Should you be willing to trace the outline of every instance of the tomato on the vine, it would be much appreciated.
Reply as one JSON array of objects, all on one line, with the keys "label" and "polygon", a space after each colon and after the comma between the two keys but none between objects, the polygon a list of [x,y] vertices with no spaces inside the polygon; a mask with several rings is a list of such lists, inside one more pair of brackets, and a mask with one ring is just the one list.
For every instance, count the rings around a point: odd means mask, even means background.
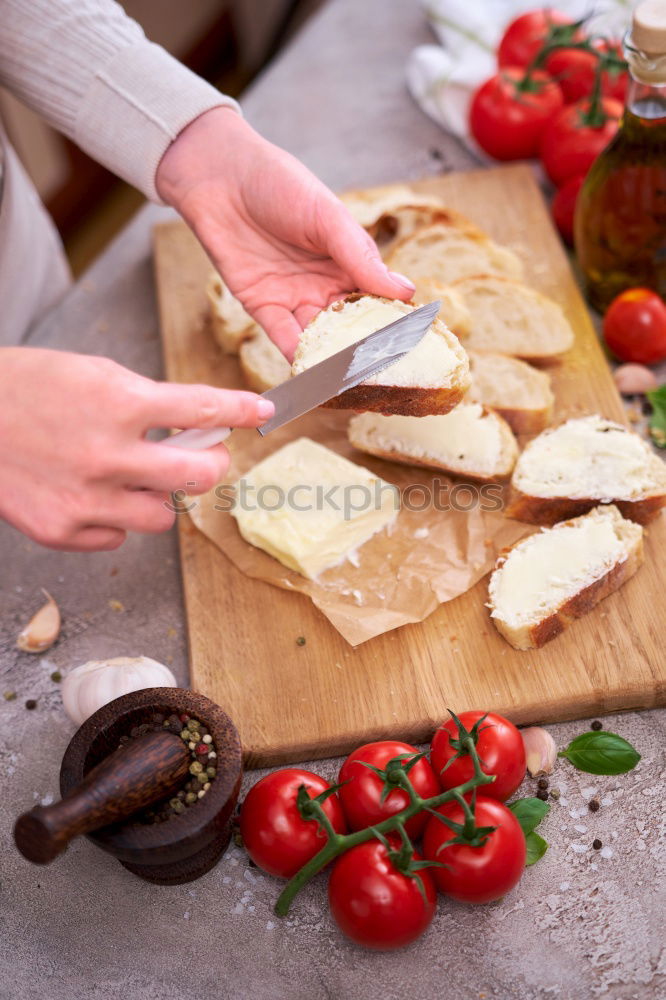
[{"label": "tomato on the vine", "polygon": [[563,107],[552,119],[543,134],[540,150],[541,160],[551,180],[558,187],[571,177],[582,174],[586,174],[593,162],[616,134],[623,108],[621,103],[611,98],[602,97],[595,106],[588,99]]},{"label": "tomato on the vine", "polygon": [[[251,859],[264,871],[272,875],[290,878],[325,846],[328,838],[315,819],[303,819],[297,807],[297,797],[300,786],[305,786],[309,797],[315,798],[331,787],[325,779],[311,772],[298,768],[286,768],[268,774],[251,788],[243,803],[240,816],[240,830],[244,845]],[[338,797],[333,793],[321,804],[337,833],[346,833],[346,823]]]},{"label": "tomato on the vine", "polygon": [[553,218],[563,239],[569,246],[573,246],[573,229],[575,209],[579,193],[585,178],[583,174],[570,177],[557,191],[552,201],[551,207]]},{"label": "tomato on the vine", "polygon": [[[348,756],[341,768],[338,781],[343,784],[338,795],[351,830],[357,830],[377,824],[410,805],[407,791],[395,787],[382,802],[383,780],[366,763],[383,771],[390,760],[404,754],[417,755],[418,751],[414,746],[398,741],[381,741],[363,745]],[[408,769],[408,776],[416,792],[423,798],[433,797],[440,792],[439,784],[428,761],[423,757],[410,768],[408,759],[401,765]],[[427,813],[414,815],[404,826],[412,840],[420,835],[427,820]]]},{"label": "tomato on the vine", "polygon": [[[503,801],[510,797],[520,785],[526,773],[526,758],[522,737],[518,729],[504,717],[492,712],[469,711],[461,714],[459,719],[464,728],[475,736],[475,744],[483,773],[496,775],[496,781],[481,788],[484,796]],[[459,731],[455,719],[451,718],[436,731],[431,744],[431,763],[443,789],[451,789],[471,779],[474,774],[473,761],[468,753],[456,758]]]},{"label": "tomato on the vine", "polygon": [[[498,65],[502,68],[509,66],[526,67],[532,63],[545,44],[551,30],[560,26],[570,26],[574,23],[569,16],[555,9],[543,8],[520,15],[511,22],[506,29],[498,47]],[[572,31],[572,39],[578,40],[580,34]]]},{"label": "tomato on the vine", "polygon": [[[430,868],[421,869],[410,874],[403,874],[395,867],[384,844],[377,840],[370,840],[354,847],[339,857],[334,866],[330,877],[328,891],[332,914],[340,929],[356,943],[375,949],[393,949],[408,945],[422,934],[430,923],[436,908],[436,892]],[[414,853],[413,860],[421,861],[421,855]]]},{"label": "tomato on the vine", "polygon": [[[594,51],[572,48],[561,48],[552,52],[545,60],[545,68],[560,86],[566,103],[572,103],[590,96],[593,90],[600,57]],[[606,67],[601,73],[601,91],[602,95],[624,102],[628,83],[628,72],[619,70],[612,71]],[[591,46],[602,56],[612,54],[618,60],[623,60],[621,43],[610,40],[590,41]]]},{"label": "tomato on the vine", "polygon": [[[480,827],[495,827],[481,846],[473,846],[463,843],[452,843],[457,834],[433,815],[429,821],[424,834],[423,853],[427,859],[443,863],[445,867],[432,868],[433,878],[440,891],[462,902],[485,903],[497,900],[511,890],[518,882],[524,869],[526,857],[526,841],[519,822],[510,810],[497,800],[478,794],[474,810],[475,823]],[[465,823],[465,814],[459,802],[451,802],[438,807],[437,811],[459,825]]]},{"label": "tomato on the vine", "polygon": [[548,74],[540,70],[533,71],[527,76],[521,68],[507,67],[482,84],[473,97],[470,109],[470,126],[473,136],[486,153],[500,160],[507,160],[533,157],[537,154],[543,133],[553,116],[564,104],[561,90]]},{"label": "tomato on the vine", "polygon": [[666,358],[666,304],[657,293],[647,288],[637,287],[624,291],[613,300],[604,316],[603,325],[604,338],[610,350],[622,361],[646,364],[654,364]]}]

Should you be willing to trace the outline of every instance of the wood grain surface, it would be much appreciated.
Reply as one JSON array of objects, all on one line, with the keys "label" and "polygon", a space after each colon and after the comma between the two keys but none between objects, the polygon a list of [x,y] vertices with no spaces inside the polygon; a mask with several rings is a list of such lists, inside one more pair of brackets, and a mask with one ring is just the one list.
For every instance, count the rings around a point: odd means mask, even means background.
[{"label": "wood grain surface", "polygon": [[[426,740],[451,706],[456,712],[471,708],[494,709],[520,724],[555,721],[630,708],[647,707],[666,703],[666,660],[660,649],[666,576],[666,522],[663,516],[647,528],[645,566],[620,590],[540,651],[516,652],[497,633],[488,617],[486,579],[462,596],[439,607],[424,623],[404,626],[352,649],[307,598],[246,577],[183,516],[179,520],[182,566],[189,633],[191,684],[226,710],[239,729],[248,767],[338,755],[368,740],[395,737],[417,742]],[[576,345],[561,364],[550,366],[556,397],[556,419],[594,411],[625,422],[623,407],[563,249],[528,165],[513,166],[441,176],[412,184],[416,189],[438,193],[499,241],[516,250],[526,262],[528,282],[560,302],[576,332]],[[204,285],[211,265],[183,223],[168,223],[155,231],[156,274],[167,376],[173,381],[242,386],[237,361],[219,353],[209,329]],[[301,635],[307,637],[304,647],[294,641]]]}]

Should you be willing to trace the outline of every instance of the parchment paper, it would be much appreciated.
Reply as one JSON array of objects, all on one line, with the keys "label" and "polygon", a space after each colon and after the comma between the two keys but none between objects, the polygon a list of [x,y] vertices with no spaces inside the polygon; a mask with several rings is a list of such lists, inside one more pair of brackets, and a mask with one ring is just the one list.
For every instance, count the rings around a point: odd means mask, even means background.
[{"label": "parchment paper", "polygon": [[481,508],[504,501],[503,491],[496,487],[495,494],[481,503],[478,494],[481,485],[469,480],[467,489],[442,473],[376,459],[351,447],[345,433],[350,414],[321,408],[262,438],[256,431],[236,430],[228,442],[233,459],[228,480],[230,485],[262,459],[297,437],[308,436],[398,486],[413,508],[425,505],[425,490],[434,498],[436,484],[441,507],[448,500],[452,486],[458,504],[467,507],[477,497],[470,510],[437,510],[432,502],[423,510],[407,509],[403,506],[393,527],[376,535],[358,550],[358,565],[347,562],[322,574],[316,582],[301,576],[243,539],[231,514],[219,509],[221,489],[188,501],[192,522],[247,576],[308,595],[336,629],[353,646],[405,624],[422,621],[441,604],[464,593],[492,568],[498,552],[530,531],[527,526],[505,518],[500,510],[485,510]]}]

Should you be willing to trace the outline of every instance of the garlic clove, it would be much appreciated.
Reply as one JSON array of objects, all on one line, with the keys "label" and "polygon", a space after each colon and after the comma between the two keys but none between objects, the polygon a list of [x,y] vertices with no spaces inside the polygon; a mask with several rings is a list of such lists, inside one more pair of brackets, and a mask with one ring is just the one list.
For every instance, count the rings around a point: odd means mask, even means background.
[{"label": "garlic clove", "polygon": [[551,774],[557,757],[557,749],[553,738],[548,731],[540,727],[528,727],[528,728],[520,730],[525,750],[527,770],[531,776]]},{"label": "garlic clove", "polygon": [[151,687],[176,687],[178,682],[168,667],[148,657],[130,657],[122,656],[101,660],[91,660],[77,667],[65,676],[61,688],[63,703],[66,713],[76,725],[80,725],[102,706],[127,693]]},{"label": "garlic clove", "polygon": [[61,625],[61,616],[58,606],[47,590],[41,589],[48,600],[33,616],[17,637],[16,645],[20,650],[31,653],[38,653],[49,649],[56,641],[60,633]]},{"label": "garlic clove", "polygon": [[654,373],[646,366],[634,363],[627,363],[617,367],[614,373],[615,384],[619,392],[624,395],[643,394],[658,388],[658,381]]}]

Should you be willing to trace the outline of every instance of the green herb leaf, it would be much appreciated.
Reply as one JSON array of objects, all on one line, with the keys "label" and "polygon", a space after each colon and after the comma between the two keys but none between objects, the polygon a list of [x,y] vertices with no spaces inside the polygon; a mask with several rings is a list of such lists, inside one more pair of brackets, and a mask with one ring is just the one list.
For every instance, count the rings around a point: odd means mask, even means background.
[{"label": "green herb leaf", "polygon": [[650,424],[650,433],[656,445],[661,448],[666,448],[666,383],[657,389],[646,393],[646,395],[653,409]]},{"label": "green herb leaf", "polygon": [[615,775],[625,773],[633,769],[641,758],[633,746],[617,734],[601,730],[584,732],[575,738],[566,749],[560,752],[558,756],[567,758],[578,770],[588,773],[603,775]]},{"label": "green herb leaf", "polygon": [[525,865],[530,866],[537,862],[546,852],[548,848],[547,842],[538,834],[533,831],[526,834],[526,843],[527,851]]},{"label": "green herb leaf", "polygon": [[524,833],[527,837],[544,818],[550,810],[550,805],[538,798],[534,797],[527,797],[511,803],[508,807],[514,814],[518,820]]}]

